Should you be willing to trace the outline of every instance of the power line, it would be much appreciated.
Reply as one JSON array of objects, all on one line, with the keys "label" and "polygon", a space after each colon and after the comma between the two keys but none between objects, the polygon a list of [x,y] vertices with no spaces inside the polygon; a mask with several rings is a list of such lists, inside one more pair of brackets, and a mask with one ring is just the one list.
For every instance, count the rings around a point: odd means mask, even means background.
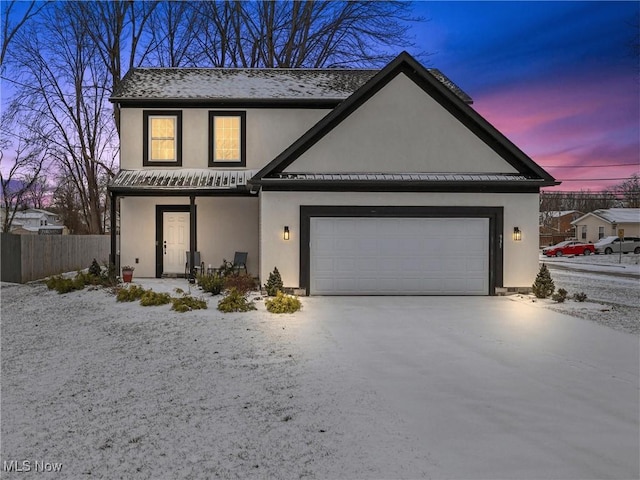
[{"label": "power line", "polygon": [[640,168],[640,164],[636,163],[621,163],[617,164],[613,164],[591,165],[586,165],[582,166],[574,165],[549,165],[545,166],[541,165],[543,169],[544,168],[606,168],[610,167],[631,166],[635,166]]},{"label": "power line", "polygon": [[558,181],[569,182],[580,182],[601,181],[608,181],[627,180],[630,178],[628,177],[622,177],[618,178],[608,178],[586,179],[558,179]]}]

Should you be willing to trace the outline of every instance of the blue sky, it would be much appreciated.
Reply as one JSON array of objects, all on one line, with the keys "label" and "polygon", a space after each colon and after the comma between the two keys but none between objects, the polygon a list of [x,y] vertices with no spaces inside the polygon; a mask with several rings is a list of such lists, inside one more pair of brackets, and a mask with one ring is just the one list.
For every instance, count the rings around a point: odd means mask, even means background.
[{"label": "blue sky", "polygon": [[428,66],[439,68],[474,99],[474,108],[556,178],[566,181],[555,190],[603,189],[640,170],[640,82],[638,57],[630,47],[638,28],[639,2],[483,2],[450,2],[416,2],[416,12],[430,20],[414,28],[418,48],[431,53],[425,60]]}]

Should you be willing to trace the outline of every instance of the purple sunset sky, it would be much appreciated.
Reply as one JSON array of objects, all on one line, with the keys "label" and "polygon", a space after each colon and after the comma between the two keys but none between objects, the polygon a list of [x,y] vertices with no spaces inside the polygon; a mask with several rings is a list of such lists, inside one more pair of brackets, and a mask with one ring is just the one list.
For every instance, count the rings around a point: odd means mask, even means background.
[{"label": "purple sunset sky", "polygon": [[637,42],[639,2],[451,2],[416,2],[416,12],[430,20],[415,29],[417,47],[432,54],[424,59],[427,66],[439,68],[474,99],[474,108],[512,141],[563,184],[550,190],[602,190],[640,171],[640,74],[638,52],[633,47]]}]

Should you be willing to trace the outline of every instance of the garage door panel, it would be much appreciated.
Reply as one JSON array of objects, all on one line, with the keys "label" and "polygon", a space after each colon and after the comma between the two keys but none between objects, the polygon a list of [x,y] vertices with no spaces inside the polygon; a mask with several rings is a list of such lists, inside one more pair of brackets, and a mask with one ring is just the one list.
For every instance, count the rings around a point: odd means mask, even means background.
[{"label": "garage door panel", "polygon": [[488,252],[489,220],[485,218],[355,218],[323,218],[311,218],[310,279],[310,290],[312,294],[471,294],[488,295]]}]

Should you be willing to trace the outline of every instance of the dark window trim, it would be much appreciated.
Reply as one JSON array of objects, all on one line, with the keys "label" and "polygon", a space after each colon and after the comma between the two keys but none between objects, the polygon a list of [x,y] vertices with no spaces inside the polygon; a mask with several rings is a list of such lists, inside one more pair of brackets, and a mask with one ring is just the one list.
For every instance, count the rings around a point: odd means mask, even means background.
[{"label": "dark window trim", "polygon": [[[209,156],[208,167],[246,167],[246,111],[228,111],[230,110],[220,111],[209,111]],[[214,119],[221,116],[240,117],[240,149],[241,157],[239,162],[214,161]]]},{"label": "dark window trim", "polygon": [[309,294],[310,280],[310,230],[311,218],[316,217],[388,217],[411,218],[489,218],[489,295],[495,295],[496,287],[503,287],[503,247],[504,237],[501,242],[500,237],[503,233],[503,207],[451,207],[429,206],[312,206],[300,205],[300,241],[299,286]]},{"label": "dark window trim", "polygon": [[[178,110],[143,110],[143,166],[160,166],[165,167],[182,166],[182,111]],[[172,116],[176,117],[176,160],[171,162],[157,161],[153,161],[149,159],[149,116]]]},{"label": "dark window trim", "polygon": [[[190,203],[183,205],[156,205],[156,269],[155,274],[156,278],[161,278],[163,273],[163,214],[166,212],[183,212],[190,213],[191,207]],[[197,239],[197,206],[194,204],[194,214],[190,216],[190,235],[193,234],[195,238],[190,238],[190,243],[194,245],[194,251],[197,250],[197,243],[195,243]]]}]

